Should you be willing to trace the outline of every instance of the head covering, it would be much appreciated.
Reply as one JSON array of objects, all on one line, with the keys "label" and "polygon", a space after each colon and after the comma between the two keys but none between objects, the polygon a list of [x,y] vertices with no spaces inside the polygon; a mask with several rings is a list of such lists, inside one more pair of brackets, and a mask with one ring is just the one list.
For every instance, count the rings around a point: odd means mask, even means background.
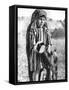
[{"label": "head covering", "polygon": [[40,9],[36,9],[33,13],[32,16],[31,21],[32,23],[35,19],[36,20],[41,17],[45,17],[46,20],[47,18],[47,14],[44,10]]}]

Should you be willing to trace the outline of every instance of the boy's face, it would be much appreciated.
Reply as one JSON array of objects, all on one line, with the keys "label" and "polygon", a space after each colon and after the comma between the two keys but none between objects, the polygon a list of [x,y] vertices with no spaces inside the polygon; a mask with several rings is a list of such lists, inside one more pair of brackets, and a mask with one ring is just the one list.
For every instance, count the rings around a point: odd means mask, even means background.
[{"label": "boy's face", "polygon": [[38,22],[38,26],[41,27],[43,26],[46,20],[45,17],[40,17],[37,22]]}]

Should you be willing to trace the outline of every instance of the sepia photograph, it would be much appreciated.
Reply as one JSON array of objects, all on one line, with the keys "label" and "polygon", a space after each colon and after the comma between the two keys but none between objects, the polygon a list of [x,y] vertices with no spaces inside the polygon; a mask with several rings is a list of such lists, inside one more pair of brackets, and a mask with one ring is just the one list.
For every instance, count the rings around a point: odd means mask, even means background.
[{"label": "sepia photograph", "polygon": [[66,66],[65,61],[66,63],[65,52],[65,32],[67,32],[65,28],[65,21],[66,19],[65,14],[65,10],[55,10],[49,9],[27,8],[23,7],[25,8],[18,8],[17,11],[18,11],[17,16],[17,26],[18,30],[17,33],[18,39],[17,46],[18,44],[17,51],[17,55],[18,60],[17,67],[18,67],[17,72],[17,78],[18,82],[41,82],[46,81],[44,82],[53,81],[65,80],[66,78],[65,70]]}]

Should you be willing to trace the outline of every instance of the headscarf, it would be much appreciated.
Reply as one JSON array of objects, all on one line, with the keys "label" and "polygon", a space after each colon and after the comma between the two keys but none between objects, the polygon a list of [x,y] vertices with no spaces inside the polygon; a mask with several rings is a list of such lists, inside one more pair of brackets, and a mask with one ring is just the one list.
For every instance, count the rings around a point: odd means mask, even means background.
[{"label": "headscarf", "polygon": [[44,10],[40,9],[36,9],[33,13],[32,15],[31,22],[33,22],[41,17],[45,17],[46,20],[47,18],[47,14]]}]

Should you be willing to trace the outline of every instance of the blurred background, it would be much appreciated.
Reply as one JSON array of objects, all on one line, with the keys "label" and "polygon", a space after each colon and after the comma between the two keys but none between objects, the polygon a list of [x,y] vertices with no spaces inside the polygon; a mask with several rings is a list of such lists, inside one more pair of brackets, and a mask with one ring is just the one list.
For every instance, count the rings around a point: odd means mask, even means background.
[{"label": "blurred background", "polygon": [[[52,45],[53,51],[55,47],[57,49],[58,59],[58,80],[63,79],[65,79],[65,11],[53,10],[45,10],[47,13],[47,18],[48,28],[51,34],[52,39],[51,40],[53,47]],[[18,81],[21,82],[29,81],[28,74],[28,63],[26,53],[26,33],[28,26],[30,23],[31,18],[32,14],[33,13],[35,9],[29,9],[19,8],[18,11]]]}]

